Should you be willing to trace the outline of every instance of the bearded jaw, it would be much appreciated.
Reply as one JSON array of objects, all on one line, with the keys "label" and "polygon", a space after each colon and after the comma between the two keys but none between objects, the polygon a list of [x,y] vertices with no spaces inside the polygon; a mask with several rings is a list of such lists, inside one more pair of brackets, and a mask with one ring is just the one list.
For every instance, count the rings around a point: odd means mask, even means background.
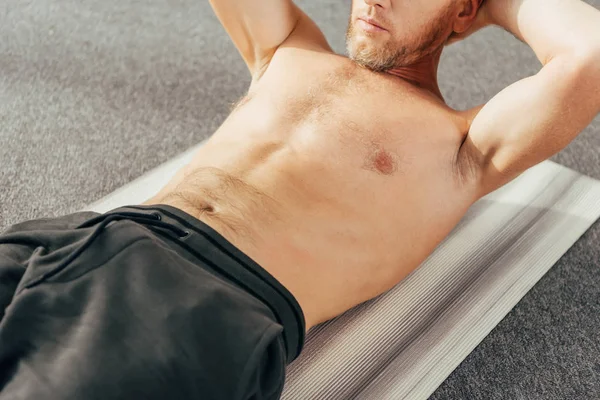
[{"label": "bearded jaw", "polygon": [[408,49],[404,48],[391,49],[387,44],[381,45],[372,44],[355,37],[349,39],[347,42],[348,57],[360,65],[375,72],[384,72],[395,67],[399,64],[399,58],[404,56]]},{"label": "bearded jaw", "polygon": [[416,46],[409,46],[396,43],[391,43],[389,40],[383,43],[372,42],[358,36],[350,29],[347,36],[347,51],[349,58],[364,67],[375,72],[385,72],[397,68],[408,67],[415,64],[420,60],[434,52],[437,49],[431,46],[438,40],[430,37],[423,40]]},{"label": "bearded jaw", "polygon": [[349,58],[361,65],[375,72],[385,72],[397,68],[404,68],[412,66],[442,49],[450,34],[445,31],[452,14],[452,8],[447,8],[421,28],[418,37],[407,42],[401,42],[393,39],[391,35],[382,43],[378,40],[369,40],[367,35],[363,39],[352,23],[352,16],[349,20],[346,36],[346,47]]}]

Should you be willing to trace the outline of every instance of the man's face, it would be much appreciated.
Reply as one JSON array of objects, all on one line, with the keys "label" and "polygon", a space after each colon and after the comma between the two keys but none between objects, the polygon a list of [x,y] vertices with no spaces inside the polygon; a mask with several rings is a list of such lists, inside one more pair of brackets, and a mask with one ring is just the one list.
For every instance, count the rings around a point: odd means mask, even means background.
[{"label": "man's face", "polygon": [[[452,21],[455,10],[454,6],[456,2],[452,0],[353,0],[350,18],[346,36],[347,50],[350,58],[369,69],[379,72],[383,72],[395,68],[413,64],[420,59],[433,53],[442,46],[452,31]],[[376,28],[373,23],[383,29]]]}]

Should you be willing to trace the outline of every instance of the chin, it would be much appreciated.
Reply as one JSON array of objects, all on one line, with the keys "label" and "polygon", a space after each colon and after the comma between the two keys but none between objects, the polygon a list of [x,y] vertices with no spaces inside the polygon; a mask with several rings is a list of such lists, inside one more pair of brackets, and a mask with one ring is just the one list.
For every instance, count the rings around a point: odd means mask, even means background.
[{"label": "chin", "polygon": [[399,66],[402,63],[397,52],[390,52],[388,48],[384,45],[377,45],[361,38],[351,38],[347,43],[346,49],[349,58],[360,65],[374,72],[384,72]]}]

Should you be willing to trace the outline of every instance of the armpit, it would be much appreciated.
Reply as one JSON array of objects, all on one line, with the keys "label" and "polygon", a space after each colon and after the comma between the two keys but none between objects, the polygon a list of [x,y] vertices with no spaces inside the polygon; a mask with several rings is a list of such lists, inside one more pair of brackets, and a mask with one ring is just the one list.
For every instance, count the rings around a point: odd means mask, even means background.
[{"label": "armpit", "polygon": [[483,156],[474,146],[468,135],[465,135],[464,141],[463,141],[456,154],[453,169],[453,176],[458,186],[464,189],[470,188],[476,191],[480,190],[482,185],[482,174]]}]

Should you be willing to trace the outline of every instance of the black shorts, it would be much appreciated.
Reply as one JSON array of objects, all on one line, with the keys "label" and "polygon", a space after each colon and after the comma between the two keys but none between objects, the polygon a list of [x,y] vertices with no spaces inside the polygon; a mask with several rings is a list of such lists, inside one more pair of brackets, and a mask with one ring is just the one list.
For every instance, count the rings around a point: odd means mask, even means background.
[{"label": "black shorts", "polygon": [[61,217],[33,220],[14,225],[0,235],[0,399],[72,400],[95,399],[277,399],[282,392],[286,365],[298,356],[303,346],[305,326],[302,311],[293,296],[267,272],[208,225],[177,208],[160,205],[121,207],[106,213],[80,212]]}]

